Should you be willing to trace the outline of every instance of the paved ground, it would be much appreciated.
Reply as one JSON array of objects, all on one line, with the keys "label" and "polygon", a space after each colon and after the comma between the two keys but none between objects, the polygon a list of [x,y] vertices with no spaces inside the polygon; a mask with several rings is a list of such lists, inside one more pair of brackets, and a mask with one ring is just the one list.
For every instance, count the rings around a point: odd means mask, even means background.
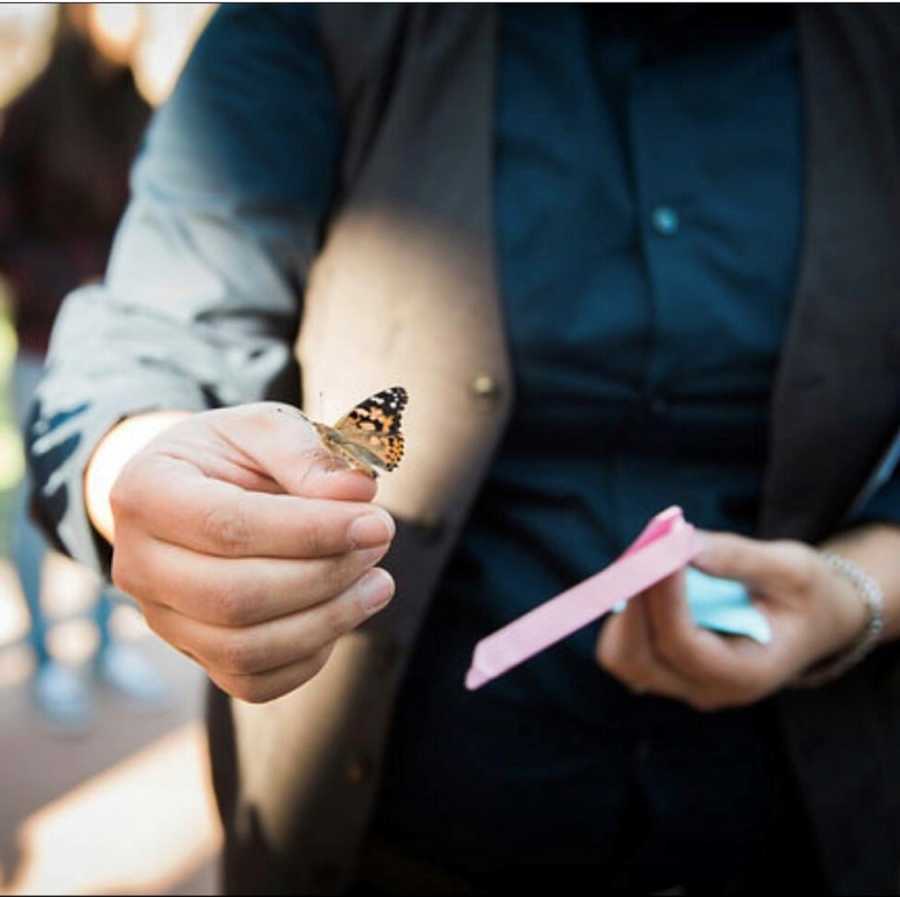
[{"label": "paved ground", "polygon": [[[0,894],[215,894],[214,868],[220,837],[210,795],[201,720],[203,677],[191,663],[144,631],[135,613],[118,628],[156,665],[172,694],[168,707],[149,713],[106,686],[96,687],[96,722],[88,735],[63,737],[50,731],[30,702],[28,683],[29,654],[17,639],[3,639],[3,624],[15,634],[17,596],[9,586],[8,574],[0,570],[0,859]],[[89,625],[75,622],[57,640],[60,650],[77,664],[79,635],[90,651]]]}]

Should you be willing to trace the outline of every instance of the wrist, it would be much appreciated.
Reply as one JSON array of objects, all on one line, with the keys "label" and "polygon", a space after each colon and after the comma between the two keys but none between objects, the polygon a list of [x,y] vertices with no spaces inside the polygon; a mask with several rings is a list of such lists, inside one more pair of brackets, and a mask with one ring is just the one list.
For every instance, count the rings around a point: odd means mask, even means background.
[{"label": "wrist", "polygon": [[[794,680],[793,685],[801,687],[816,687],[839,677],[858,663],[877,646],[883,630],[884,594],[879,584],[858,564],[841,555],[824,552],[821,558],[831,567],[833,588],[826,591],[834,600],[831,605],[833,611],[834,631],[839,633],[836,647],[832,650],[823,652],[824,657]],[[849,599],[846,586],[852,589],[855,599]],[[839,580],[845,584],[843,589],[838,588]],[[846,632],[853,633],[848,639]]]},{"label": "wrist", "polygon": [[826,587],[822,590],[828,599],[825,603],[828,620],[828,633],[819,657],[828,657],[846,650],[856,641],[867,625],[869,618],[866,601],[857,584],[830,559],[840,557],[827,551],[820,552],[822,562],[826,569]]},{"label": "wrist", "polygon": [[91,523],[111,545],[114,540],[114,521],[109,499],[114,484],[125,465],[141,450],[158,435],[192,414],[185,411],[160,411],[141,414],[126,418],[109,430],[98,443],[85,469],[83,488],[85,507]]}]

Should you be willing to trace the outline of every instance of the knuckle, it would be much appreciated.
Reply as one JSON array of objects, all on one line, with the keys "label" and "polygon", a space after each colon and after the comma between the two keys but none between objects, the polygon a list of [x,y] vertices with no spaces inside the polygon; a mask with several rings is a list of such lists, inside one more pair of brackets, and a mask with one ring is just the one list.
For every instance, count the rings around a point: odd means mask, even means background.
[{"label": "knuckle", "polygon": [[247,703],[256,704],[261,704],[266,703],[280,696],[283,692],[253,683],[248,689],[247,695],[243,698]]},{"label": "knuckle", "polygon": [[134,505],[133,498],[133,491],[131,487],[126,467],[115,480],[110,490],[109,497],[110,506],[114,519],[118,521],[127,518],[131,512]]},{"label": "knuckle", "polygon": [[786,588],[797,593],[806,594],[814,589],[819,569],[817,556],[803,544],[792,540],[781,540],[776,545],[777,555],[780,566],[780,571]]},{"label": "knuckle", "polygon": [[250,675],[236,677],[235,686],[238,692],[235,696],[248,703],[255,704],[266,703],[279,697],[291,690],[292,686],[281,684],[267,675]]},{"label": "knuckle", "polygon": [[226,507],[218,506],[207,509],[201,517],[200,526],[202,534],[219,551],[228,556],[242,556],[251,539],[246,517],[239,507],[232,505]]},{"label": "knuckle", "polygon": [[247,676],[236,676],[228,680],[230,685],[227,689],[232,696],[247,703],[263,703],[266,699],[266,694],[263,687],[263,684],[258,676],[249,675]]},{"label": "knuckle", "polygon": [[333,599],[325,604],[322,609],[323,617],[323,628],[327,641],[331,641],[353,628],[357,621],[358,615],[355,610],[355,602],[337,599]]},{"label": "knuckle", "polygon": [[213,592],[208,603],[211,605],[211,612],[214,622],[228,626],[239,626],[244,622],[246,612],[244,606],[244,591],[237,583],[223,582]]},{"label": "knuckle", "polygon": [[261,602],[259,586],[236,580],[224,580],[218,583],[208,602],[211,606],[211,612],[214,622],[227,626],[242,626],[247,625],[254,620],[258,608]]},{"label": "knuckle", "polygon": [[228,635],[221,646],[221,654],[222,664],[229,673],[244,674],[252,674],[259,670],[264,655],[249,635],[243,632],[239,632]]},{"label": "knuckle", "polygon": [[249,703],[262,703],[270,699],[271,685],[265,676],[249,674],[245,675],[224,673],[220,671],[210,671],[210,676],[217,685],[234,698]]},{"label": "knuckle", "polygon": [[318,514],[309,514],[304,522],[302,534],[302,551],[305,557],[319,557],[328,554],[326,527],[324,522]]},{"label": "knuckle", "polygon": [[278,415],[284,413],[279,403],[271,402],[260,402],[239,406],[233,413],[251,426],[259,433],[275,432],[279,423]]},{"label": "knuckle", "polygon": [[128,552],[117,546],[113,551],[110,570],[110,580],[117,589],[133,598],[139,602],[143,602],[149,597],[148,592],[152,594],[152,583],[149,583],[140,575],[138,565]]},{"label": "knuckle", "polygon": [[314,628],[305,628],[301,631],[298,631],[294,636],[291,643],[291,658],[295,661],[305,661],[314,656],[322,644],[322,638]]}]

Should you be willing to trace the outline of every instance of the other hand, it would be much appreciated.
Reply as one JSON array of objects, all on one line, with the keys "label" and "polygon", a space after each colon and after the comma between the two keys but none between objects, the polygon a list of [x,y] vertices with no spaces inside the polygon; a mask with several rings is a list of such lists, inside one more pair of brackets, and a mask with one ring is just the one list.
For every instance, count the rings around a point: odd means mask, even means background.
[{"label": "other hand", "polygon": [[703,533],[704,548],[694,563],[707,573],[743,582],[771,623],[772,643],[764,646],[744,637],[724,636],[694,625],[685,595],[683,572],[672,575],[631,600],[623,612],[606,623],[597,642],[597,662],[636,693],[651,693],[683,701],[700,710],[715,710],[750,704],[780,689],[812,664],[846,647],[865,626],[865,608],[852,583],[835,571],[815,548],[797,541],[762,541],[726,533]]}]

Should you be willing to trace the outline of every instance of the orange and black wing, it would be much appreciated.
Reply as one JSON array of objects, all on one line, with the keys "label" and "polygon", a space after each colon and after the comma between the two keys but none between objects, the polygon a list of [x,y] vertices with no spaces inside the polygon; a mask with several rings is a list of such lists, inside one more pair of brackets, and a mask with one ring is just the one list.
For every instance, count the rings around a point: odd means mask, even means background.
[{"label": "orange and black wing", "polygon": [[381,466],[388,471],[394,470],[402,459],[404,451],[404,438],[401,430],[403,413],[408,401],[407,391],[402,387],[393,387],[377,393],[361,402],[335,424],[334,428],[347,443],[357,445],[376,458]]}]

